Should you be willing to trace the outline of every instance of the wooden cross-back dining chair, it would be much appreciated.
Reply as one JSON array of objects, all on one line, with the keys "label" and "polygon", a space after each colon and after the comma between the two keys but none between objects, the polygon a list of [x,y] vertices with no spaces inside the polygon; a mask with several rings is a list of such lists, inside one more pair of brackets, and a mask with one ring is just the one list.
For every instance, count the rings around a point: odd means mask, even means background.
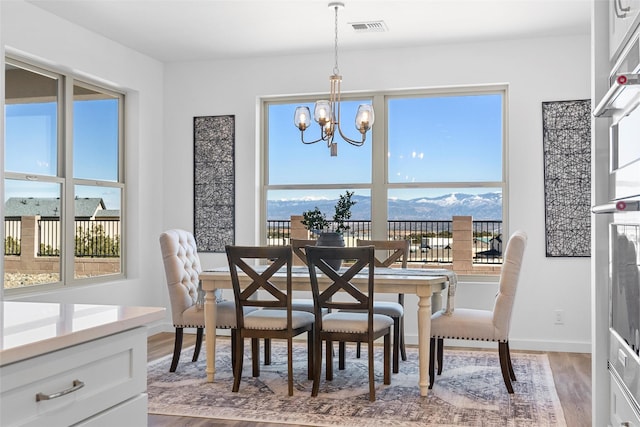
[{"label": "wooden cross-back dining chair", "polygon": [[[307,266],[307,260],[305,251],[305,247],[310,245],[314,247],[317,241],[313,239],[295,239],[291,238],[290,241],[291,248],[294,256],[301,260]],[[295,310],[305,311],[313,313],[313,300],[308,298],[293,298],[292,303],[292,308]]]},{"label": "wooden cross-back dining chair", "polygon": [[[288,394],[293,396],[293,337],[308,332],[308,378],[312,379],[313,361],[313,331],[314,315],[308,312],[292,310],[292,287],[291,276],[292,254],[290,246],[233,246],[227,245],[226,250],[236,305],[236,327],[232,329],[235,347],[234,379],[232,392],[238,391],[242,374],[244,349],[244,338],[252,338],[252,356],[253,376],[259,376],[259,353],[258,342],[259,338],[272,339],[286,339],[288,348]],[[286,286],[282,289],[275,285],[271,279],[282,267],[286,272]],[[244,312],[247,307],[259,309],[248,314]],[[246,277],[240,277],[239,272],[245,273]]]},{"label": "wooden cross-back dining chair", "polygon": [[[374,247],[329,247],[307,246],[306,251],[315,311],[314,340],[314,377],[312,389],[312,396],[318,395],[322,363],[322,342],[326,341],[326,378],[329,382],[333,377],[332,342],[367,342],[368,349],[369,400],[375,402],[374,361],[374,350],[373,341],[384,336],[384,384],[390,384],[390,331],[393,321],[389,316],[373,313],[374,285]],[[353,277],[368,267],[366,292],[361,291],[351,282]],[[348,260],[353,263],[346,270],[337,271],[326,261],[336,259]],[[324,283],[321,291],[316,268],[324,274],[330,283]],[[338,293],[345,294],[351,298],[334,298]],[[332,310],[327,314],[322,314],[321,309]]]},{"label": "wooden cross-back dining chair", "polygon": [[291,238],[290,243],[294,256],[301,260],[307,266],[307,261],[305,249],[306,246],[316,246],[317,241],[313,239],[299,239]]},{"label": "wooden cross-back dining chair", "polygon": [[[383,314],[391,317],[394,321],[393,356],[393,373],[399,373],[399,362],[400,356],[403,361],[407,361],[404,332],[404,294],[398,294],[398,303],[389,301],[374,301],[374,313]],[[371,240],[357,239],[356,246],[374,246],[376,255],[374,261],[376,267],[381,267],[388,268],[399,263],[402,268],[407,268],[409,252],[409,240]],[[360,357],[360,342],[357,346],[356,357]],[[339,354],[344,356],[344,350],[342,349]],[[341,358],[341,368],[344,364]]]},{"label": "wooden cross-back dining chair", "polygon": [[[317,241],[313,239],[298,239],[290,238],[290,245],[294,255],[307,266],[306,255],[303,248],[308,245],[315,245]],[[292,298],[292,310],[297,311],[305,311],[313,314],[313,300],[309,298]],[[271,355],[270,340],[265,340],[264,355],[264,361],[265,365],[270,365],[271,361]]]}]

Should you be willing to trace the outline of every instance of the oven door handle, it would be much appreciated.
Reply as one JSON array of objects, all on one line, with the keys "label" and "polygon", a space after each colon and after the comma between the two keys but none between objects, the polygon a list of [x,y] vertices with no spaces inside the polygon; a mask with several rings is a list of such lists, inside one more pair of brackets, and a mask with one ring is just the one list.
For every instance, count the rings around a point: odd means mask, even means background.
[{"label": "oven door handle", "polygon": [[624,201],[620,201],[614,202],[601,205],[593,206],[591,210],[593,214],[607,214],[624,212],[633,211],[640,211],[640,201],[634,200],[628,201]]},{"label": "oven door handle", "polygon": [[613,106],[614,101],[619,97],[624,90],[630,86],[635,86],[640,85],[640,73],[625,73],[616,75],[616,79],[598,105],[594,108],[593,115],[597,117],[605,116],[603,117],[611,116],[616,109]]}]

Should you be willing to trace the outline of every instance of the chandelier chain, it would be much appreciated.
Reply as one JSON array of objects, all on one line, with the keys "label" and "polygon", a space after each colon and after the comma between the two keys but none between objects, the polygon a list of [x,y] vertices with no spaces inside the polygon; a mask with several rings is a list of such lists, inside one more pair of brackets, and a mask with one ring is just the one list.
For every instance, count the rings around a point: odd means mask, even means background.
[{"label": "chandelier chain", "polygon": [[333,74],[335,75],[339,75],[338,58],[338,6],[334,7],[335,16],[335,20],[334,24],[335,34],[334,57],[334,65]]}]

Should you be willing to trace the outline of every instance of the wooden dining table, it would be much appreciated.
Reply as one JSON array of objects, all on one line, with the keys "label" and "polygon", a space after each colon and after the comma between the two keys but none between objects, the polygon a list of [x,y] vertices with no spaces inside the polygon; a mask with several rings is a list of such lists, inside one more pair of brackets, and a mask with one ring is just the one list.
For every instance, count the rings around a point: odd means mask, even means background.
[{"label": "wooden dining table", "polygon": [[[374,276],[374,293],[414,294],[418,296],[417,316],[418,320],[419,382],[420,396],[428,395],[429,375],[428,371],[429,363],[430,324],[431,314],[442,307],[442,292],[450,278],[441,272],[445,271],[441,269],[432,270],[426,269],[376,268]],[[232,284],[228,266],[204,271],[199,274],[205,296],[204,308],[205,312],[205,342],[207,358],[206,370],[208,382],[213,382],[215,377],[216,327],[216,298],[213,292],[218,289],[232,289]],[[310,291],[310,283],[308,267],[292,267],[292,286],[295,291]],[[367,274],[354,277],[351,282],[357,287],[366,291],[367,281]],[[286,273],[275,273],[271,280],[276,286],[286,286]],[[318,279],[321,288],[329,286],[332,282],[325,275],[319,274]],[[240,274],[240,280],[251,280],[246,276]]]}]

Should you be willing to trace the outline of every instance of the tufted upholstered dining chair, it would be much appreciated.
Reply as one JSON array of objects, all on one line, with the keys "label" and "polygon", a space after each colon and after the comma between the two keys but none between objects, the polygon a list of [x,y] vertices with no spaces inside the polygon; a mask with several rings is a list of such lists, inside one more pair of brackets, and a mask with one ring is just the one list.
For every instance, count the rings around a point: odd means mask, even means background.
[{"label": "tufted upholstered dining chair", "polygon": [[499,357],[503,379],[509,393],[513,393],[512,381],[516,380],[511,361],[508,341],[511,318],[527,237],[523,231],[516,231],[511,236],[506,247],[499,283],[499,290],[496,296],[493,310],[485,310],[457,308],[450,314],[445,314],[443,310],[433,314],[431,320],[430,361],[429,365],[430,383],[429,388],[433,387],[435,371],[434,352],[437,348],[438,375],[442,373],[443,353],[443,345],[444,339],[459,339],[489,341],[498,342]]},{"label": "tufted upholstered dining chair", "polygon": [[[332,342],[367,342],[368,351],[369,401],[375,401],[374,365],[374,340],[384,336],[384,374],[383,378],[384,384],[390,384],[390,355],[391,351],[390,334],[393,319],[385,315],[373,313],[374,287],[374,246],[362,247],[336,247],[306,246],[306,252],[313,296],[315,321],[314,332],[314,377],[312,389],[312,396],[318,395],[322,363],[322,342],[326,341],[326,378],[329,382],[333,377],[333,355]],[[366,293],[360,290],[350,282],[353,277],[368,266]],[[336,259],[348,260],[354,263],[345,270],[337,271],[325,261]],[[329,279],[329,286],[321,291],[316,268]],[[338,294],[348,295],[350,298],[340,300],[332,298]],[[330,309],[330,314],[323,314],[320,309]]]},{"label": "tufted upholstered dining chair", "polygon": [[[257,347],[258,339],[286,339],[288,351],[288,395],[293,396],[293,337],[307,332],[308,346],[308,378],[312,379],[313,359],[313,331],[314,315],[308,312],[292,310],[292,282],[291,278],[292,254],[290,246],[238,246],[226,245],[226,251],[235,299],[237,324],[232,330],[235,348],[234,378],[232,392],[238,392],[242,374],[244,353],[244,338],[250,338],[252,342],[252,354],[253,376],[259,376],[259,353]],[[281,267],[286,269],[286,289],[279,288],[271,280]],[[246,313],[246,308],[261,308],[250,313]],[[239,272],[243,272],[246,277],[240,277]]]},{"label": "tufted upholstered dining chair", "polygon": [[[202,270],[195,239],[192,233],[181,229],[172,229],[161,233],[159,238],[171,306],[172,321],[175,328],[175,337],[173,357],[169,372],[175,372],[178,364],[182,347],[184,328],[197,328],[196,343],[192,361],[197,361],[201,348],[205,323],[203,309],[196,305],[199,294],[199,275]],[[233,328],[236,324],[235,305],[233,301],[222,301],[217,294],[217,309],[216,328]]]}]

